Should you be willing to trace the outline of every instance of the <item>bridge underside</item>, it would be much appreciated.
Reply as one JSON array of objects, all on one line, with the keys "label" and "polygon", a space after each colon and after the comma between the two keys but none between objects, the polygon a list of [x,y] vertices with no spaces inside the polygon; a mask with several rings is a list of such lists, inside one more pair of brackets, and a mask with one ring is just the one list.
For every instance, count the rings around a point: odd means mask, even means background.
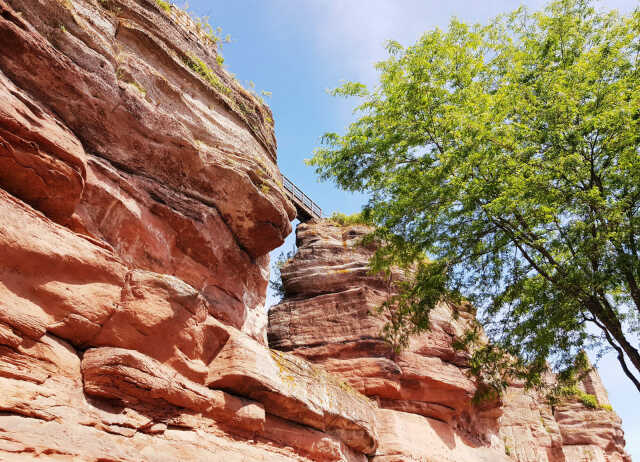
[{"label": "bridge underside", "polygon": [[315,217],[311,213],[309,209],[302,204],[293,196],[289,195],[289,198],[295,206],[297,214],[296,218],[301,222],[305,222],[310,220]]},{"label": "bridge underside", "polygon": [[288,197],[295,206],[297,213],[297,219],[302,222],[306,222],[313,218],[322,219],[322,211],[319,206],[298,188],[295,184],[285,177],[283,175],[283,185]]}]

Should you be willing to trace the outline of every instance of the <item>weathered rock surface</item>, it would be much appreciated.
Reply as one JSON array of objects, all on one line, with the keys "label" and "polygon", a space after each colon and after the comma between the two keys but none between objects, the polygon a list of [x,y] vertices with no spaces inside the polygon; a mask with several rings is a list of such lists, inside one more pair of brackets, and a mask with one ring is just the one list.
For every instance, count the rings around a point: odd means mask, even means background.
[{"label": "weathered rock surface", "polygon": [[[235,460],[363,460],[376,449],[377,441],[373,427],[375,406],[364,397],[299,358],[286,359],[282,354],[270,352],[263,344],[231,326],[224,324],[211,315],[206,297],[177,277],[127,267],[115,254],[52,220],[0,189],[0,356],[0,459],[23,460],[29,457],[104,460],[209,460],[213,457]],[[252,387],[234,387],[230,377]],[[297,367],[282,367],[286,360]],[[240,365],[234,358],[245,358]]]},{"label": "weathered rock surface", "polygon": [[140,403],[150,403],[154,409],[162,409],[167,406],[157,401],[163,401],[172,405],[213,417],[234,429],[238,428],[258,433],[264,429],[265,415],[264,408],[258,404],[217,390],[213,390],[184,379],[165,366],[134,350],[107,347],[87,350],[82,358],[82,371],[84,383],[84,390],[87,395],[110,399],[116,399],[130,406],[134,406]]},{"label": "weathered rock surface", "polygon": [[284,195],[276,162],[276,147],[270,110],[236,83],[218,62],[215,43],[184,13],[173,7],[166,11],[155,0],[0,0],[0,460],[165,461],[363,461],[377,449],[374,403],[304,360],[267,349],[265,299],[268,276],[268,252],[283,242],[296,212]]},{"label": "weathered rock surface", "polygon": [[[344,228],[325,223],[299,225],[297,233],[298,252],[292,261],[281,270],[287,298],[270,311],[269,340],[273,348],[289,351],[320,364],[329,371],[340,374],[355,389],[378,400],[382,407],[419,414],[450,423],[455,420],[463,424],[468,420],[470,402],[475,390],[475,384],[464,372],[465,355],[453,349],[452,343],[456,337],[473,318],[471,313],[457,309],[458,320],[454,321],[451,307],[441,305],[432,314],[432,331],[427,334],[414,337],[406,350],[397,355],[380,335],[386,321],[383,316],[375,316],[375,309],[390,295],[388,280],[369,274],[368,263],[374,249],[361,246],[360,241],[369,230],[362,226]],[[308,292],[304,291],[307,280]]]},{"label": "weathered rock surface", "polygon": [[348,386],[303,360],[292,355],[266,350],[256,342],[242,335],[232,335],[216,359],[210,366],[206,384],[211,387],[223,389],[236,394],[249,397],[262,403],[269,413],[339,436],[346,444],[363,453],[372,454],[378,444],[374,427],[375,419],[375,407],[366,397],[352,390]]},{"label": "weathered rock surface", "polygon": [[[433,331],[413,339],[407,351],[397,355],[379,335],[385,320],[369,314],[388,296],[388,282],[367,272],[372,249],[357,245],[366,227],[339,228],[325,223],[299,226],[299,255],[282,271],[288,298],[270,314],[272,350],[266,346],[267,318],[264,311],[270,251],[284,241],[295,213],[280,183],[271,111],[222,69],[214,42],[186,13],[153,0],[0,0],[0,460],[77,461],[342,461],[353,462],[509,460],[571,462],[590,457],[606,462],[627,461],[619,418],[605,409],[591,410],[572,400],[552,410],[514,386],[501,405],[477,410],[470,402],[477,385],[465,372],[467,358],[451,344],[474,318],[471,308],[440,305],[433,313]],[[584,390],[607,404],[606,392],[595,375],[584,382]],[[524,449],[508,448],[511,437]]]},{"label": "weathered rock surface", "polygon": [[376,456],[372,458],[372,462],[420,462],[424,461],[443,462],[510,462],[508,456],[488,447],[479,447],[477,443],[468,440],[458,433],[452,431],[450,426],[442,422],[414,414],[383,409],[379,409],[378,414],[378,421],[381,431],[381,443]]},{"label": "weathered rock surface", "polygon": [[[369,273],[368,264],[375,248],[361,245],[362,237],[370,231],[364,226],[342,227],[326,221],[302,224],[297,227],[298,253],[281,268],[285,299],[269,312],[269,340],[271,346],[306,359],[341,377],[357,390],[375,400],[382,409],[377,411],[376,428],[380,439],[374,461],[454,461],[515,460],[519,462],[582,462],[589,453],[593,459],[612,462],[630,460],[624,451],[624,440],[617,414],[603,408],[589,409],[576,400],[570,400],[552,409],[543,398],[515,385],[509,388],[499,403],[475,406],[471,399],[477,388],[476,380],[467,373],[467,354],[453,348],[453,343],[475,319],[472,307],[440,305],[431,312],[431,332],[412,338],[408,347],[398,355],[384,342],[381,334],[386,318],[375,309],[391,294],[389,280]],[[591,371],[582,384],[583,391],[596,397],[600,405],[609,405],[608,398],[596,371]],[[399,272],[393,272],[391,279],[402,277]]]},{"label": "weathered rock surface", "polygon": [[586,458],[590,457],[594,460],[615,462],[630,461],[624,450],[625,442],[620,418],[615,413],[610,411],[610,404],[607,392],[603,385],[596,369],[590,371],[581,384],[581,390],[595,397],[600,407],[596,409],[589,409],[576,399],[565,402],[558,406],[554,413],[564,444],[562,449],[567,460]]},{"label": "weathered rock surface", "polygon": [[66,220],[74,211],[81,197],[85,178],[86,156],[81,143],[60,121],[53,113],[33,99],[0,72],[0,98],[2,102],[0,109],[0,186],[57,220]]},{"label": "weathered rock surface", "polygon": [[592,370],[585,378],[581,386],[586,392],[596,397],[599,407],[594,409],[587,407],[577,398],[567,398],[553,408],[542,398],[515,386],[509,388],[502,399],[502,414],[498,420],[497,431],[506,450],[517,462],[530,462],[581,461],[586,460],[619,462],[631,460],[624,450],[625,443],[620,418],[613,412],[607,408],[609,404],[608,397],[596,370]]},{"label": "weathered rock surface", "polygon": [[[268,251],[278,246],[290,231],[295,211],[284,195],[275,161],[276,147],[270,110],[245,90],[218,64],[215,44],[184,14],[174,8],[165,13],[154,0],[76,0],[72,1],[4,0],[0,1],[0,83],[7,102],[1,113],[0,185],[58,222],[100,240],[130,266],[175,275],[203,292],[224,320],[259,337],[264,334],[265,320],[261,312],[267,285]],[[230,276],[227,265],[238,267]]]},{"label": "weathered rock surface", "polygon": [[116,256],[65,228],[54,223],[24,203],[0,189],[0,320],[17,335],[36,341],[48,331],[79,345],[84,344],[99,331],[100,327],[117,309],[127,269]]}]

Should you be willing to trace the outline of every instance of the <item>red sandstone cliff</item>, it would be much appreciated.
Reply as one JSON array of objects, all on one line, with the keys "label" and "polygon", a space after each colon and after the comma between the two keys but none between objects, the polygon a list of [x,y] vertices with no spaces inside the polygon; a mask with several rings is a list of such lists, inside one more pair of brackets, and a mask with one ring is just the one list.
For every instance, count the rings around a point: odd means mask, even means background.
[{"label": "red sandstone cliff", "polygon": [[[384,297],[384,283],[366,273],[370,250],[354,245],[364,230],[315,225],[299,227],[300,253],[284,273],[289,299],[271,313],[272,350],[267,347],[264,305],[268,274],[268,252],[283,243],[295,212],[280,185],[271,111],[238,85],[218,63],[216,46],[187,15],[151,0],[0,0],[0,460],[150,461],[503,461],[510,437],[530,449],[509,449],[522,460],[539,460],[535,454],[567,454],[566,462],[591,454],[609,462],[623,457],[620,423],[612,412],[587,410],[572,402],[553,413],[515,388],[503,408],[478,411],[469,404],[476,384],[464,374],[465,356],[451,350],[451,341],[472,315],[461,310],[460,321],[451,321],[449,307],[438,308],[432,333],[416,339],[407,352],[395,357],[379,336],[380,321],[366,313]],[[542,435],[540,415],[550,430],[548,438]]]},{"label": "red sandstone cliff", "polygon": [[[576,399],[563,402],[553,409],[541,398],[515,385],[509,388],[498,406],[477,408],[471,401],[477,382],[467,374],[467,356],[453,348],[452,343],[475,318],[469,307],[438,306],[431,314],[431,332],[413,337],[407,349],[396,355],[380,336],[385,320],[374,312],[388,294],[388,286],[383,279],[369,274],[368,262],[375,249],[361,246],[361,239],[370,230],[363,226],[342,227],[329,222],[300,224],[297,229],[298,253],[280,270],[286,297],[269,312],[269,341],[271,346],[304,358],[341,377],[357,390],[375,400],[378,406],[376,424],[380,440],[373,461],[447,461],[514,460],[522,462],[630,461],[624,450],[624,440],[619,419],[615,413],[602,408],[589,409]],[[597,373],[592,371],[582,385],[585,392],[596,396],[601,405],[608,405],[608,399]]]},{"label": "red sandstone cliff", "polygon": [[362,461],[378,447],[373,403],[331,376],[299,358],[267,349],[264,305],[268,276],[268,252],[284,241],[295,213],[280,184],[271,111],[236,83],[218,62],[216,46],[185,13],[150,0],[0,0],[0,460],[155,461],[339,460]]}]

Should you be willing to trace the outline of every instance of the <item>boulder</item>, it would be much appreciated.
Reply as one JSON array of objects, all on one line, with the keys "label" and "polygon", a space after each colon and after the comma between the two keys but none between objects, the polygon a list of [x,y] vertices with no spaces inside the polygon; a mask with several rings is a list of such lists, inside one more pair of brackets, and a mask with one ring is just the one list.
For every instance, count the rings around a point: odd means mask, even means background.
[{"label": "boulder", "polygon": [[95,348],[85,352],[82,361],[82,370],[85,394],[103,398],[119,400],[134,407],[139,403],[149,403],[156,409],[163,409],[162,401],[184,409],[189,409],[213,418],[234,429],[241,429],[255,433],[264,430],[265,415],[264,408],[258,404],[226,393],[219,390],[212,390],[187,380],[160,363],[134,350],[127,350],[119,348]]},{"label": "boulder", "polygon": [[209,372],[206,383],[209,387],[222,389],[232,393],[247,397],[262,403],[267,411],[271,414],[300,423],[337,436],[351,447],[366,454],[372,454],[377,444],[375,430],[375,406],[367,398],[322,370],[295,356],[273,350],[266,350],[257,342],[239,333],[233,333],[216,358],[209,366]]}]

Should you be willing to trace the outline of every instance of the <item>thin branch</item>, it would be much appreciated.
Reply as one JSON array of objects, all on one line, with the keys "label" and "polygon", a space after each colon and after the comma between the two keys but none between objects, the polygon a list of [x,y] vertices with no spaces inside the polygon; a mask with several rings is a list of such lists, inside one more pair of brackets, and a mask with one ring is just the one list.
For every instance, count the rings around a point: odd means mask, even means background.
[{"label": "thin branch", "polygon": [[617,358],[623,370],[627,376],[640,392],[640,381],[632,374],[627,365],[624,356],[623,350],[614,342],[605,326],[599,322],[595,318],[586,318],[590,321],[597,325],[603,332],[607,340],[607,341],[618,354]]}]

